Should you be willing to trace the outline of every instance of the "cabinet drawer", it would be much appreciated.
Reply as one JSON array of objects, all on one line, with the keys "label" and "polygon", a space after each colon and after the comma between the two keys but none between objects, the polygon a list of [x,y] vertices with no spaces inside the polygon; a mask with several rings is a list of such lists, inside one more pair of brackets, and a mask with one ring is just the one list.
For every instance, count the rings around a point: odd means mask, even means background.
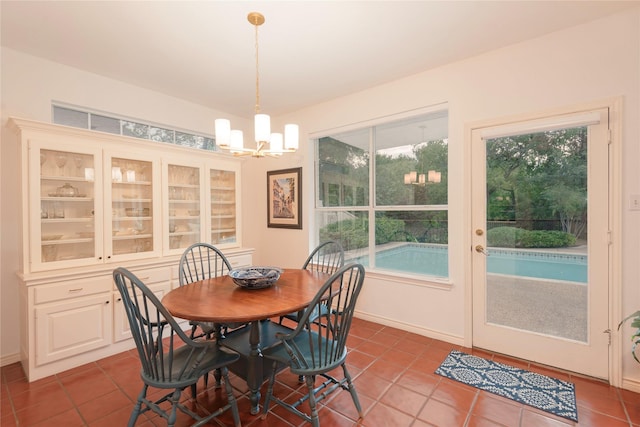
[{"label": "cabinet drawer", "polygon": [[229,256],[228,259],[233,269],[243,267],[251,266],[252,260],[252,255],[250,254],[244,254],[246,255]]},{"label": "cabinet drawer", "polygon": [[83,296],[92,295],[104,292],[109,292],[112,287],[113,277],[109,276],[89,278],[69,281],[55,284],[38,286],[34,287],[34,303],[38,304]]},{"label": "cabinet drawer", "polygon": [[169,282],[171,279],[171,267],[156,267],[158,268],[134,269],[129,270],[136,275],[143,283],[147,285],[152,283],[165,282]]}]

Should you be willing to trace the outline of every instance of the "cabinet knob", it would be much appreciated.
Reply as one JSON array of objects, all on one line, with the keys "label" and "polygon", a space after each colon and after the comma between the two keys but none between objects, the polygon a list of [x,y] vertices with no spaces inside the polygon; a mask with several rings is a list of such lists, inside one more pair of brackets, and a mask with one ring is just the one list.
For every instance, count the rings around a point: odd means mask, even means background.
[{"label": "cabinet knob", "polygon": [[108,299],[105,303],[105,304],[109,304],[110,302]]}]

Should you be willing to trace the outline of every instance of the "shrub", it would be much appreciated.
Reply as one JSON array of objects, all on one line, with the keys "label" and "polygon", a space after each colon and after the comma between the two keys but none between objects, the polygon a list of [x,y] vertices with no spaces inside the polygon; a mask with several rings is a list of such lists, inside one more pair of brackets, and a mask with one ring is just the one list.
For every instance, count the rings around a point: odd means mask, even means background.
[{"label": "shrub", "polygon": [[498,227],[488,231],[487,236],[487,245],[491,247],[506,247],[529,248],[550,248],[565,247],[574,245],[576,241],[576,237],[569,233],[561,231],[556,231],[534,230],[532,231],[514,227]]},{"label": "shrub", "polygon": [[[363,248],[368,246],[368,233],[369,225],[367,219],[348,219],[329,224],[320,231],[320,241],[333,240],[339,241],[345,251],[354,249]],[[405,223],[401,220],[384,217],[376,218],[376,244],[383,244],[392,241],[397,241],[398,237],[405,235]]]},{"label": "shrub", "polygon": [[576,240],[574,235],[561,231],[540,231],[528,231],[522,235],[521,243],[521,247],[526,248],[553,248],[570,246],[574,245]]},{"label": "shrub", "polygon": [[487,231],[487,245],[495,247],[520,247],[521,235],[527,231],[523,229],[514,227],[497,227]]}]

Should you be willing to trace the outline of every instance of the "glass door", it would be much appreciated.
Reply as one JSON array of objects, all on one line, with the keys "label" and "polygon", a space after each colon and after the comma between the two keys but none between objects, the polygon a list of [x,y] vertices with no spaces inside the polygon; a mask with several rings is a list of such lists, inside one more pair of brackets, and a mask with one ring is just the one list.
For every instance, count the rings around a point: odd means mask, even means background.
[{"label": "glass door", "polygon": [[102,235],[98,232],[101,222],[100,159],[98,150],[82,151],[57,143],[55,149],[35,142],[30,145],[32,156],[30,163],[31,170],[38,171],[38,176],[31,179],[39,186],[32,194],[30,213],[32,228],[30,247],[32,248],[31,259],[33,271],[95,263],[101,256]]},{"label": "glass door", "polygon": [[520,358],[601,378],[608,378],[608,198],[608,112],[604,110],[475,130],[472,137],[473,295],[473,345]]},{"label": "glass door", "polygon": [[201,168],[191,166],[169,163],[167,167],[167,172],[168,212],[166,225],[168,240],[164,243],[170,252],[180,253],[192,244],[201,241],[201,230],[202,218],[201,203],[202,197]]},{"label": "glass door", "polygon": [[215,245],[236,244],[238,241],[237,237],[236,218],[236,175],[235,171],[210,169],[210,176],[211,219],[211,243]]},{"label": "glass door", "polygon": [[110,187],[106,197],[111,203],[109,227],[105,229],[110,245],[108,252],[112,259],[123,258],[130,259],[138,257],[146,257],[155,250],[157,234],[154,225],[156,207],[154,195],[153,175],[155,170],[153,161],[113,155],[108,158],[107,172],[110,176]]}]

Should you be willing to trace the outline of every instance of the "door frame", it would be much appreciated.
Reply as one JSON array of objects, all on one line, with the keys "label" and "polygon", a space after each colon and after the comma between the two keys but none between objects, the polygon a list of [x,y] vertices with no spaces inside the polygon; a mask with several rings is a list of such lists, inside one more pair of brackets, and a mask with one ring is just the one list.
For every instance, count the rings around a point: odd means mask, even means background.
[{"label": "door frame", "polygon": [[464,328],[464,346],[471,348],[473,341],[473,293],[472,270],[472,185],[471,164],[472,132],[476,129],[532,120],[601,108],[609,108],[609,122],[610,131],[609,140],[609,223],[611,247],[610,249],[611,257],[609,261],[609,325],[611,340],[609,348],[609,381],[612,386],[622,387],[622,344],[621,335],[616,329],[622,314],[621,308],[622,302],[622,250],[621,233],[622,211],[621,133],[622,97],[615,97],[587,103],[514,116],[503,116],[498,118],[465,124],[464,139],[464,170],[467,175],[464,181],[465,206],[464,211],[466,230],[462,244],[468,249],[464,251],[465,282],[464,287],[464,311],[465,315]]}]

